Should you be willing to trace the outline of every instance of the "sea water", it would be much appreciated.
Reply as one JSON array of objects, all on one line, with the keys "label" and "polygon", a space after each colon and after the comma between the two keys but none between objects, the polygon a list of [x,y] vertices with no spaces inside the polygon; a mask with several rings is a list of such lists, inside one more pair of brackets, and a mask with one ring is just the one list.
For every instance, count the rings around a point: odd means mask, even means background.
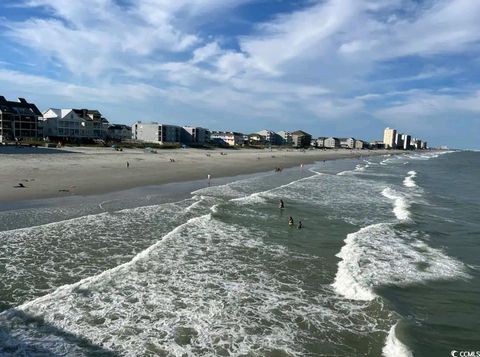
[{"label": "sea water", "polygon": [[[192,183],[190,192],[158,196],[156,187],[110,198],[74,198],[70,201],[47,200],[0,211],[0,355],[141,356],[448,356],[452,350],[480,351],[479,299],[480,295],[480,194],[480,152],[414,152],[403,155],[332,161],[287,170],[216,181],[208,188],[206,182]],[[280,198],[285,202],[285,209],[278,208]],[[302,229],[295,228],[300,220],[304,224]],[[291,216],[296,225],[287,225]]]}]

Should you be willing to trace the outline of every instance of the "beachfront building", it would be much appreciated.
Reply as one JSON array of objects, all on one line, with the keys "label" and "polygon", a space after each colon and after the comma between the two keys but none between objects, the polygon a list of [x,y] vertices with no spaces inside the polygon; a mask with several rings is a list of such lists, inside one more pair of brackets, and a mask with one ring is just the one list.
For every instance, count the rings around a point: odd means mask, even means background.
[{"label": "beachfront building", "polygon": [[318,137],[318,138],[312,141],[312,146],[316,148],[325,148],[325,139],[328,139],[325,137]]},{"label": "beachfront building", "polygon": [[385,149],[386,147],[384,141],[378,140],[380,141],[371,141],[369,145],[370,149]]},{"label": "beachfront building", "polygon": [[201,127],[187,126],[183,126],[181,134],[181,143],[188,145],[203,145],[208,142],[210,138],[210,134],[209,130]]},{"label": "beachfront building", "polygon": [[122,124],[112,124],[108,126],[107,131],[107,138],[111,140],[118,141],[132,140],[132,128],[129,126]]},{"label": "beachfront building", "polygon": [[385,148],[390,149],[395,148],[396,142],[397,132],[395,129],[387,128],[384,131],[384,138],[383,142],[385,146]]},{"label": "beachfront building", "polygon": [[364,149],[368,149],[369,147],[369,143],[365,141],[361,140],[355,140],[354,147],[356,149],[360,149],[358,150]]},{"label": "beachfront building", "polygon": [[292,133],[285,131],[280,131],[277,133],[281,139],[281,145],[285,145],[290,146],[293,144],[293,140]]},{"label": "beachfront building", "polygon": [[343,148],[349,149],[353,149],[355,145],[355,139],[351,137],[347,137],[349,138],[340,138],[340,147]]},{"label": "beachfront building", "polygon": [[397,132],[395,138],[394,148],[400,149],[403,148],[403,140],[402,138],[404,134]]},{"label": "beachfront building", "polygon": [[212,131],[210,136],[211,140],[212,141],[222,145],[230,146],[231,147],[242,146],[244,143],[244,136],[242,133],[236,132],[214,131]]},{"label": "beachfront building", "polygon": [[329,137],[324,140],[324,147],[326,148],[335,149],[340,147],[340,142],[339,138],[333,137]]},{"label": "beachfront building", "polygon": [[407,134],[402,134],[402,137],[401,137],[403,145],[402,148],[405,150],[410,150],[411,148],[411,136]]},{"label": "beachfront building", "polygon": [[55,140],[76,141],[85,140],[106,139],[109,123],[98,110],[80,109],[59,109],[51,108],[43,113],[43,136]]},{"label": "beachfront building", "polygon": [[160,124],[156,122],[144,123],[140,121],[134,123],[132,127],[132,138],[135,140],[151,143],[162,144],[181,143],[181,132],[182,128],[176,125]]},{"label": "beachfront building", "polygon": [[267,144],[274,145],[282,145],[283,143],[283,139],[280,135],[273,131],[269,130],[262,130],[256,133],[264,137],[265,137],[265,141]]},{"label": "beachfront building", "polygon": [[310,147],[312,136],[309,134],[301,130],[296,130],[298,131],[292,132],[292,142],[294,147],[299,148],[306,148]]},{"label": "beachfront building", "polygon": [[0,143],[3,143],[11,141],[34,140],[42,137],[40,126],[40,119],[42,118],[42,114],[35,105],[36,104],[29,103],[23,98],[19,98],[18,101],[7,101],[5,97],[0,96]]},{"label": "beachfront building", "polygon": [[252,133],[252,134],[247,135],[248,144],[251,145],[263,145],[267,144],[267,140],[266,137],[260,134],[256,133]]},{"label": "beachfront building", "polygon": [[429,147],[427,147],[427,142],[425,141],[421,141],[421,149],[425,150]]}]

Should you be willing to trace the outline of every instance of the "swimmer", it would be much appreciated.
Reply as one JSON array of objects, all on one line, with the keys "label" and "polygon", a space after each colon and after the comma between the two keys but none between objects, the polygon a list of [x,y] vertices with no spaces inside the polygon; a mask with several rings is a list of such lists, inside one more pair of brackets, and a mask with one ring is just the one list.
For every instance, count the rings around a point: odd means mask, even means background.
[{"label": "swimmer", "polygon": [[284,203],[282,199],[280,199],[279,206],[280,209],[284,209]]},{"label": "swimmer", "polygon": [[288,222],[289,226],[294,226],[294,221],[292,217],[290,215]]},{"label": "swimmer", "polygon": [[304,228],[303,227],[301,220],[300,222],[299,220],[298,227],[296,228],[300,229]]}]

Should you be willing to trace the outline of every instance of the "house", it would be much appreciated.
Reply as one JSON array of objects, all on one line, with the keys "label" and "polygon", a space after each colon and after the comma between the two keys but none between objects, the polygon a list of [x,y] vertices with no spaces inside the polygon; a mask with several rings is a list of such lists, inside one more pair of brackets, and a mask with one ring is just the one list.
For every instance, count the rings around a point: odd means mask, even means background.
[{"label": "house", "polygon": [[210,138],[210,134],[209,130],[201,127],[187,126],[183,126],[181,134],[181,143],[188,145],[203,145],[208,142]]},{"label": "house", "polygon": [[355,139],[351,137],[347,137],[349,138],[340,138],[340,147],[343,148],[349,149],[353,149],[355,145]]},{"label": "house", "polygon": [[132,139],[145,142],[160,144],[173,143],[181,143],[181,132],[182,128],[176,125],[160,124],[156,122],[144,123],[140,121],[134,123],[132,127]]},{"label": "house", "polygon": [[107,138],[108,122],[98,110],[80,109],[59,109],[51,108],[43,113],[43,133],[44,137],[69,141],[104,139]]},{"label": "house", "polygon": [[244,136],[242,133],[236,132],[214,131],[212,131],[210,137],[212,139],[210,140],[219,144],[226,145],[231,147],[240,146],[244,144]]},{"label": "house", "polygon": [[266,137],[258,133],[253,133],[248,135],[248,143],[251,145],[264,145],[268,143]]},{"label": "house", "polygon": [[286,145],[290,146],[293,144],[293,140],[292,135],[290,132],[284,131],[280,131],[277,133],[281,139],[281,145]]},{"label": "house", "polygon": [[42,138],[40,119],[42,118],[42,114],[34,104],[28,102],[23,98],[19,98],[18,101],[7,101],[5,97],[0,96],[0,143],[11,141],[18,141]]},{"label": "house", "polygon": [[310,145],[312,137],[311,135],[301,130],[299,130],[292,133],[292,138],[293,146],[299,148],[306,148],[310,147]]},{"label": "house", "polygon": [[338,138],[334,137],[329,137],[324,140],[324,147],[326,148],[335,149],[340,147],[340,141]]},{"label": "house", "polygon": [[132,139],[132,128],[129,126],[122,124],[112,124],[108,126],[107,131],[107,138],[112,140],[119,141],[129,140]]}]

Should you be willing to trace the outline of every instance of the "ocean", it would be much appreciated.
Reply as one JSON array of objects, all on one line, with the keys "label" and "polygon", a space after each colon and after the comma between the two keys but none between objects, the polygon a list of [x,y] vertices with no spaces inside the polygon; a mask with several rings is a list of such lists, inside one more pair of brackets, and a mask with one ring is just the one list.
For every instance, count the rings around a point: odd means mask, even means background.
[{"label": "ocean", "polygon": [[[480,351],[480,152],[458,152],[413,152],[402,155],[328,161],[284,171],[213,180],[210,187],[203,181],[144,188],[111,195],[44,200],[0,207],[0,356],[388,356],[450,356],[452,351]],[[296,225],[287,225],[291,216]],[[279,210],[280,198],[286,206]],[[295,228],[300,220],[304,228]]]}]

